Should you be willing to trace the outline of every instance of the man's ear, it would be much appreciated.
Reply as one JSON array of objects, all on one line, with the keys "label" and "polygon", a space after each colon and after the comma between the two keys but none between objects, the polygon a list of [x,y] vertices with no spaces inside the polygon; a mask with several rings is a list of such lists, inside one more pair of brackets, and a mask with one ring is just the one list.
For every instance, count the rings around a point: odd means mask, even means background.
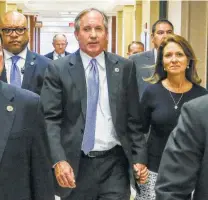
[{"label": "man's ear", "polygon": [[153,42],[154,38],[154,33],[151,33],[151,42],[154,43],[154,40]]},{"label": "man's ear", "polygon": [[77,41],[78,41],[78,32],[76,31],[74,31],[74,35]]}]

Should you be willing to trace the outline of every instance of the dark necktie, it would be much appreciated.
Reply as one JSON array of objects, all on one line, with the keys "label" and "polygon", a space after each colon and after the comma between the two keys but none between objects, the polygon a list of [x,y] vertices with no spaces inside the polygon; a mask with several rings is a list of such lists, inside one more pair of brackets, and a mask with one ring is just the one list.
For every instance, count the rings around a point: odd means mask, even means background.
[{"label": "dark necktie", "polygon": [[17,65],[17,63],[20,58],[19,56],[14,56],[10,59],[12,59],[12,63],[10,75],[10,84],[15,85],[18,87],[21,87],[21,76],[20,71]]},{"label": "dark necktie", "polygon": [[97,63],[96,59],[92,59],[90,63],[91,63],[91,65],[89,73],[87,79],[87,107],[86,120],[84,134],[82,144],[82,150],[83,150],[85,154],[87,154],[93,149],[95,140],[95,130],[96,122],[97,108],[99,93],[99,75]]}]

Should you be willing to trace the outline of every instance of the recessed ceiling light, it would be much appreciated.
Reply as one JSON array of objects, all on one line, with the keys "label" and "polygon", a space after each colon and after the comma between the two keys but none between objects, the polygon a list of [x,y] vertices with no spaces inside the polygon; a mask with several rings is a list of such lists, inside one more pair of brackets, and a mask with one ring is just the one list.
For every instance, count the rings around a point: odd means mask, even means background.
[{"label": "recessed ceiling light", "polygon": [[76,12],[72,11],[73,12],[68,12],[72,15],[78,15],[79,13],[80,12]]},{"label": "recessed ceiling light", "polygon": [[59,14],[64,15],[69,15],[70,13],[66,11],[67,12],[63,11],[61,12],[59,12]]}]

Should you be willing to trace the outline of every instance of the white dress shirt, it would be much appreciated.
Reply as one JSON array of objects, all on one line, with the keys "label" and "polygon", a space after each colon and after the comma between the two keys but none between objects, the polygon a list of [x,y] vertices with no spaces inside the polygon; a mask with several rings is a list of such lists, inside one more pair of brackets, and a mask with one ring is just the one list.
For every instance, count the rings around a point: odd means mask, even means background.
[{"label": "white dress shirt", "polygon": [[[96,57],[99,75],[99,96],[97,110],[96,122],[95,133],[95,144],[93,150],[94,151],[99,151],[108,150],[114,147],[115,145],[120,144],[112,121],[112,117],[110,109],[108,91],[108,86],[106,73],[105,56],[103,51],[101,54],[100,54]],[[87,84],[87,79],[91,65],[90,62],[92,58],[82,51],[80,49],[80,53],[82,61],[85,71],[86,82]]]},{"label": "white dress shirt", "polygon": [[[11,53],[4,49],[4,51],[5,65],[7,80],[7,81],[10,85],[10,75],[12,63],[12,57],[15,56],[15,55]],[[23,79],[23,75],[22,71],[24,70],[26,58],[27,52],[27,48],[26,48],[16,56],[19,56],[20,58],[17,62],[16,64],[20,71],[21,79],[21,84]]]},{"label": "white dress shirt", "polygon": [[[59,53],[58,55],[54,50],[53,55],[53,60],[55,60],[59,59]],[[60,54],[61,57],[64,57],[65,56],[65,52],[62,54]]]},{"label": "white dress shirt", "polygon": [[157,50],[158,49],[154,48],[154,54],[155,64],[157,60]]}]

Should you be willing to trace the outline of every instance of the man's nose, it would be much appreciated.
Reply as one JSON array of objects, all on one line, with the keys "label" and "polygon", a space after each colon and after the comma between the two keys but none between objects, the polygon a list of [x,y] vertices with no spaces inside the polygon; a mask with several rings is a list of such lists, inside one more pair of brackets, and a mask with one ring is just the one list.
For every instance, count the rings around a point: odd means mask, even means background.
[{"label": "man's nose", "polygon": [[89,35],[93,38],[95,38],[97,35],[96,31],[93,29],[91,31],[91,35]]},{"label": "man's nose", "polygon": [[10,36],[14,37],[18,36],[18,35],[14,29],[10,35]]}]

